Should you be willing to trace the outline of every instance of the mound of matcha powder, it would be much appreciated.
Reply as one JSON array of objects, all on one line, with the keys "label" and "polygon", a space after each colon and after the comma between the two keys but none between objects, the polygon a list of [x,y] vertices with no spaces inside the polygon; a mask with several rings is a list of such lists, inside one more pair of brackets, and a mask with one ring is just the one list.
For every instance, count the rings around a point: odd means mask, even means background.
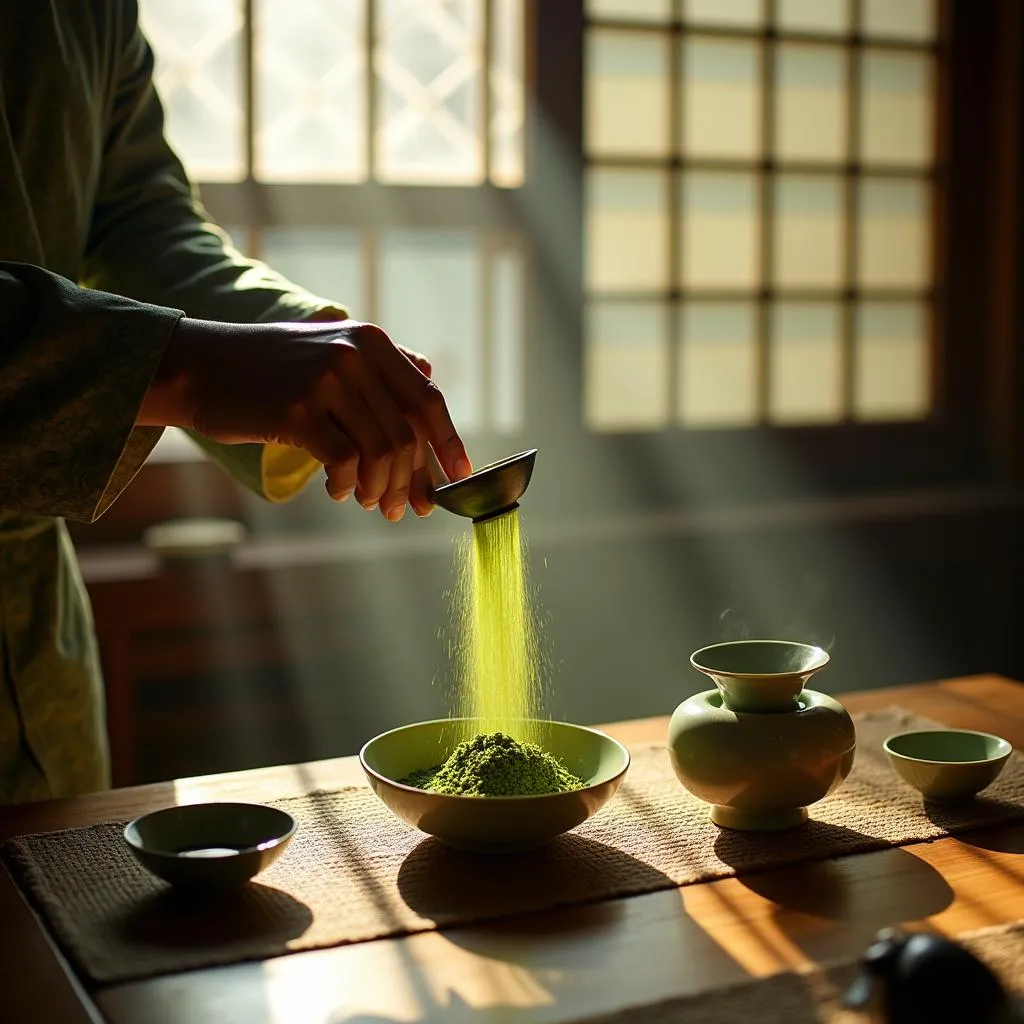
[{"label": "mound of matcha powder", "polygon": [[500,732],[479,735],[470,741],[459,744],[443,765],[415,772],[401,781],[406,785],[443,794],[477,796],[514,796],[537,795],[581,789],[583,784],[557,760],[536,745],[520,743]]}]

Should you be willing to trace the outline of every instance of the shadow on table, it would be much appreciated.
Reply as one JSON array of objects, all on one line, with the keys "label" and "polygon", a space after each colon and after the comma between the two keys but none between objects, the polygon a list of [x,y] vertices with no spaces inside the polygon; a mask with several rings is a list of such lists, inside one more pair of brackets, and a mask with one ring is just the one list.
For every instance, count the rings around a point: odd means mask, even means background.
[{"label": "shadow on table", "polygon": [[[952,904],[955,893],[940,873],[928,863],[899,847],[879,847],[873,838],[845,827],[816,822],[815,828],[825,841],[839,847],[858,845],[876,848],[868,853],[800,863],[739,876],[739,883],[776,905],[771,915],[777,927],[799,947],[816,959],[859,952],[872,940],[877,930],[903,922],[918,921],[940,913]],[[793,842],[798,836],[785,832],[743,835],[723,831],[716,843],[716,852],[727,864],[742,848],[749,857],[749,845]],[[834,923],[842,927],[821,927],[822,921]]]},{"label": "shadow on table", "polygon": [[[746,969],[687,914],[679,889],[668,875],[628,854],[577,834],[566,834],[542,850],[511,856],[485,856],[456,852],[431,839],[421,842],[406,859],[399,874],[398,888],[410,908],[431,919],[478,917],[478,922],[443,929],[444,940],[490,961],[510,965],[512,970],[498,976],[506,988],[526,985],[532,993],[545,992],[548,1000],[598,1014],[611,986],[624,1004],[641,1004],[679,989],[702,985],[707,977],[739,982],[750,977]],[[483,920],[482,908],[493,904],[495,890],[503,893],[503,901],[523,911],[497,920]],[[503,1006],[500,1019],[514,1020],[519,1012]],[[675,966],[668,962],[681,948],[685,958]],[[448,998],[458,1004],[457,994],[449,991]]]},{"label": "shadow on table", "polygon": [[253,882],[237,892],[215,895],[186,894],[172,889],[164,890],[134,906],[116,925],[120,937],[128,942],[167,948],[213,948],[259,938],[263,943],[268,940],[278,943],[282,952],[289,941],[303,934],[313,922],[313,914],[306,905],[285,892]]},{"label": "shadow on table", "polygon": [[673,880],[659,870],[619,850],[575,834],[565,834],[539,850],[513,854],[477,854],[452,850],[431,837],[418,844],[405,859],[398,874],[398,890],[409,907],[421,916],[443,924],[453,921],[482,920],[524,911],[541,910],[614,898],[618,896],[675,888]]},{"label": "shadow on table", "polygon": [[[1017,805],[994,799],[978,796],[972,800],[956,804],[922,802],[923,813],[937,826],[944,829],[957,828],[952,837],[963,843],[994,852],[1015,853],[1024,853],[1024,810]],[[964,832],[965,822],[969,830]]]}]

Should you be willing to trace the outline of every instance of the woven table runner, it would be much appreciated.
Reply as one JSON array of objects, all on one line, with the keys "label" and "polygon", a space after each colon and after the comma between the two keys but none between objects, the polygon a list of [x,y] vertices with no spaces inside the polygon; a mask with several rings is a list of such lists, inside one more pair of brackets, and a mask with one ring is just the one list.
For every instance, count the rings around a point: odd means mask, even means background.
[{"label": "woven table runner", "polygon": [[539,852],[493,857],[454,852],[398,820],[368,788],[355,787],[275,801],[299,821],[297,834],[282,857],[240,893],[215,899],[189,900],[140,868],[123,841],[121,823],[10,839],[4,851],[17,877],[77,967],[93,982],[112,982],[498,918],[517,913],[649,892],[736,874],[921,841],[987,824],[1024,818],[1024,759],[1015,753],[997,781],[976,801],[940,809],[930,807],[888,767],[880,742],[893,731],[935,725],[898,708],[857,716],[858,754],[851,775],[832,796],[811,807],[812,821],[779,833],[744,833],[718,829],[708,818],[708,807],[686,792],[674,776],[664,746],[639,748],[619,793],[599,814]]},{"label": "woven table runner", "polygon": [[[777,974],[767,978],[741,982],[733,986],[643,1006],[631,1007],[611,1014],[587,1018],[587,1024],[732,1024],[744,1021],[755,1021],[759,1024],[865,1024],[866,1017],[862,1013],[844,1009],[842,1003],[843,995],[859,972],[857,958],[850,958],[819,968]],[[1024,921],[987,928],[958,937],[956,941],[992,969],[1011,997],[1024,998]],[[963,1003],[958,992],[950,990],[950,1014],[942,1019],[972,1024],[976,1018],[969,1009],[958,1015]]]}]

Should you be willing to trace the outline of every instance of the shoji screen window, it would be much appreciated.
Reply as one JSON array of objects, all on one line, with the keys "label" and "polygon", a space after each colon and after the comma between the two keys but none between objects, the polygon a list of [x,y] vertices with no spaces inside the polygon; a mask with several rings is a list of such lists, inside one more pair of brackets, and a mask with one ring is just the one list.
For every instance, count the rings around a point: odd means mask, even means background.
[{"label": "shoji screen window", "polygon": [[933,410],[933,214],[938,196],[936,132],[937,18],[935,0],[588,0],[585,48],[585,419],[596,431],[645,431],[669,428],[820,425],[925,420]]}]

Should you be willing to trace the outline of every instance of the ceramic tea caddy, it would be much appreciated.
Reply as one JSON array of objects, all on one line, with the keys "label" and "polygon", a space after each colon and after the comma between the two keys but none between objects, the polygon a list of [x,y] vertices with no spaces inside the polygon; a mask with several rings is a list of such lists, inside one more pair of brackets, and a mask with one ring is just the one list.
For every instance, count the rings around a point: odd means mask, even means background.
[{"label": "ceramic tea caddy", "polygon": [[808,820],[807,807],[826,796],[844,780],[852,768],[856,744],[855,728],[849,714],[835,698],[805,687],[809,679],[829,662],[829,654],[817,646],[778,640],[750,640],[712,645],[692,654],[691,665],[714,680],[717,688],[691,696],[677,707],[670,721],[668,743],[673,770],[686,789],[711,805],[711,818],[717,825],[731,829],[763,831],[786,829]]}]

